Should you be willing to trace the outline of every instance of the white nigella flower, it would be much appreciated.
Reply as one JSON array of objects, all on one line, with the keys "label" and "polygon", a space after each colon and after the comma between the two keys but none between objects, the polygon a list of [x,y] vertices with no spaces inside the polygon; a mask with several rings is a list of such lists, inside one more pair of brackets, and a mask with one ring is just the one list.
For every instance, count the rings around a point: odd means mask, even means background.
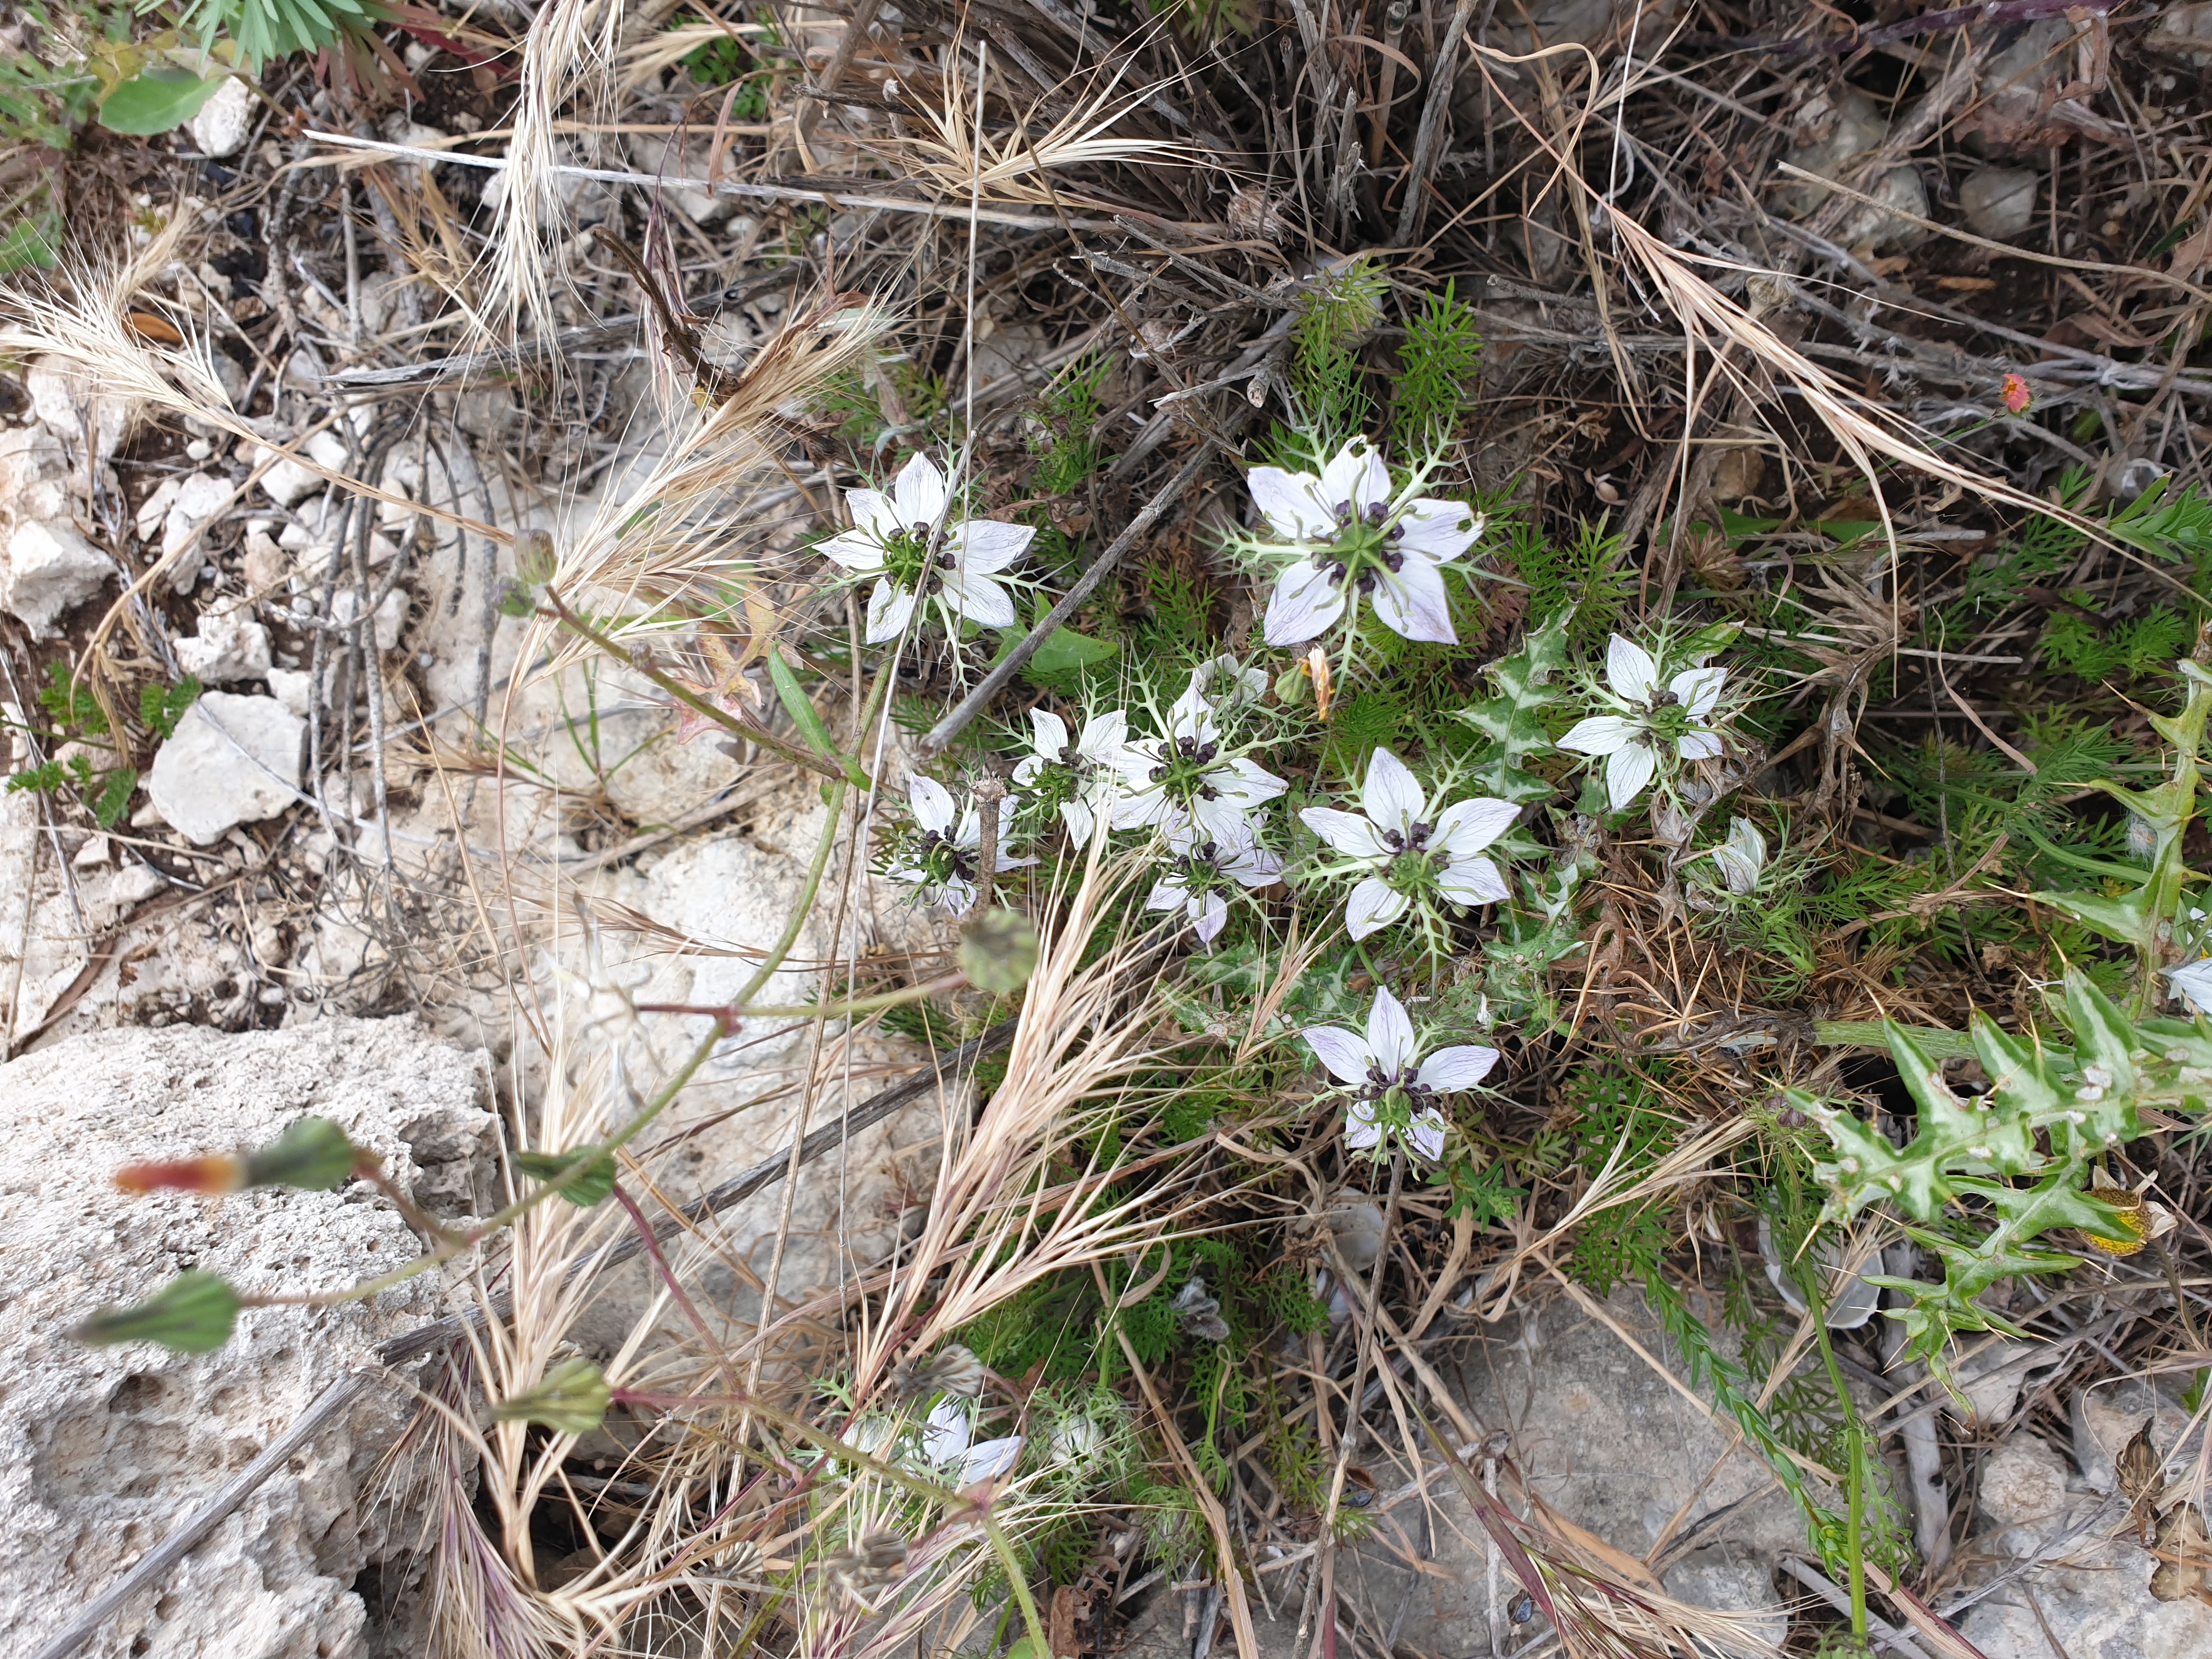
[{"label": "white nigella flower", "polygon": [[[890,878],[915,886],[915,902],[939,904],[953,915],[962,915],[975,903],[981,851],[981,817],[972,797],[957,811],[951,793],[934,780],[916,774],[908,781],[909,803],[918,833],[892,860],[885,871]],[[998,872],[1036,863],[1035,858],[1009,856],[1006,848],[1017,803],[1009,796],[999,801],[1000,836],[996,867]]]},{"label": "white nigella flower", "polygon": [[1304,808],[1300,819],[1350,862],[1344,867],[1366,872],[1350,894],[1346,910],[1346,930],[1356,941],[1398,920],[1415,908],[1432,915],[1438,899],[1462,906],[1504,902],[1510,892],[1494,861],[1480,854],[1512,825],[1518,810],[1510,803],[1482,797],[1456,803],[1431,814],[1426,795],[1410,770],[1391,751],[1378,747],[1371,758],[1361,797],[1365,816],[1331,808]]},{"label": "white nigella flower", "polygon": [[922,1432],[921,1454],[927,1462],[950,1474],[955,1488],[962,1490],[982,1481],[997,1480],[1012,1469],[1024,1443],[1018,1435],[978,1442],[974,1441],[974,1407],[971,1401],[947,1397],[933,1409]]},{"label": "white nigella flower", "polygon": [[2212,957],[2206,957],[2165,971],[2171,982],[2173,993],[2184,998],[2199,1015],[2212,1015]]},{"label": "white nigella flower", "polygon": [[1251,825],[1244,824],[1242,837],[1223,841],[1212,838],[1178,812],[1166,825],[1163,835],[1171,855],[1167,873],[1156,884],[1146,903],[1148,910],[1182,909],[1201,942],[1210,945],[1226,923],[1228,898],[1239,890],[1265,887],[1279,878],[1284,864],[1280,856],[1257,846]]},{"label": "white nigella flower", "polygon": [[1364,438],[1356,438],[1313,475],[1267,465],[1251,469],[1247,485],[1278,541],[1260,549],[1289,559],[1275,580],[1263,628],[1269,647],[1291,646],[1317,638],[1346,616],[1364,595],[1385,625],[1408,640],[1455,642],[1441,567],[1465,554],[1483,531],[1483,517],[1467,504],[1415,495],[1416,484],[1394,496],[1388,469],[1379,452]]},{"label": "white nigella flower", "polygon": [[1499,1058],[1496,1049],[1474,1045],[1447,1047],[1422,1060],[1409,1016],[1387,988],[1378,987],[1364,1036],[1342,1027],[1320,1026],[1299,1032],[1337,1081],[1351,1089],[1353,1097],[1346,1115],[1346,1146],[1352,1151],[1382,1151],[1386,1137],[1392,1137],[1419,1156],[1434,1161],[1443,1153],[1447,1124],[1435,1101],[1437,1095],[1474,1089],[1490,1072]]},{"label": "white nigella flower", "polygon": [[1030,710],[1032,752],[1017,763],[1012,775],[1015,784],[1042,808],[1041,817],[1056,811],[1078,848],[1091,842],[1097,817],[1109,811],[1120,787],[1120,768],[1127,742],[1127,716],[1123,711],[1111,709],[1086,719],[1079,736],[1071,741],[1067,726],[1058,714],[1039,708]]},{"label": "white nigella flower", "polygon": [[1607,781],[1610,807],[1618,811],[1633,802],[1652,780],[1666,756],[1690,761],[1716,758],[1722,753],[1722,740],[1711,721],[1726,682],[1726,670],[1714,665],[1693,667],[1675,674],[1661,687],[1657,665],[1648,651],[1616,634],[1610,639],[1605,671],[1610,695],[1601,693],[1618,711],[1584,718],[1559,741],[1561,748],[1582,754],[1607,757]]},{"label": "white nigella flower", "polygon": [[1032,527],[990,520],[948,517],[953,504],[945,476],[927,455],[917,453],[894,478],[889,492],[859,488],[846,492],[854,527],[821,544],[821,552],[861,579],[875,578],[866,611],[866,641],[872,644],[896,639],[904,631],[920,603],[935,604],[950,630],[963,618],[992,628],[1012,628],[1018,620],[1012,597],[991,575],[1008,567],[1025,550],[1036,532]]},{"label": "white nigella flower", "polygon": [[1732,817],[1728,840],[1711,849],[1712,860],[1720,872],[1729,892],[1740,897],[1754,892],[1768,860],[1768,848],[1763,834],[1747,817]]},{"label": "white nigella flower", "polygon": [[1174,814],[1187,817],[1208,837],[1224,844],[1252,838],[1249,821],[1253,811],[1285,792],[1287,783],[1244,757],[1224,754],[1223,733],[1195,679],[1170,710],[1166,736],[1134,740],[1126,747],[1121,764],[1126,793],[1114,808],[1113,827],[1118,830],[1165,824]]}]

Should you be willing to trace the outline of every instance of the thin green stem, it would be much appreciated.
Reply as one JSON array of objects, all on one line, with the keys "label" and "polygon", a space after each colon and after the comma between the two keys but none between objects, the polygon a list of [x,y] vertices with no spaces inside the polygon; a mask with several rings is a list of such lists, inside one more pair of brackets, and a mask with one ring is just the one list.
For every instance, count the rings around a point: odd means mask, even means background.
[{"label": "thin green stem", "polygon": [[1865,1441],[1863,1424],[1836,1358],[1826,1319],[1826,1307],[1820,1297],[1814,1272],[1802,1269],[1795,1275],[1809,1305],[1818,1346],[1845,1420],[1847,1518],[1846,1545],[1853,1634],[1863,1646],[1868,1629],[1863,1541]]},{"label": "thin green stem", "polygon": [[817,900],[823,877],[836,845],[842,811],[848,793],[848,786],[842,781],[827,788],[825,822],[804,885],[782,933],[757,969],[733,999],[734,1004],[746,1004],[768,983],[795,945]]},{"label": "thin green stem", "polygon": [[847,771],[805,748],[785,741],[721,708],[647,660],[637,657],[571,610],[550,586],[542,596],[562,626],[630,667],[682,703],[738,736],[783,758],[842,783],[847,781]]}]

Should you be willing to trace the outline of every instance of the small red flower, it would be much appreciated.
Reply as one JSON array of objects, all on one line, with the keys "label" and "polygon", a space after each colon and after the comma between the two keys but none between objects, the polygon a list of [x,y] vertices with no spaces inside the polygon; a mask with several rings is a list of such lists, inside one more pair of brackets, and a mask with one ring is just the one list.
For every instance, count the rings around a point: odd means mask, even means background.
[{"label": "small red flower", "polygon": [[237,1191],[246,1184],[244,1161],[235,1157],[218,1156],[178,1161],[129,1165],[116,1173],[113,1184],[125,1192],[145,1193],[165,1189],[218,1194]]},{"label": "small red flower", "polygon": [[2033,389],[2019,374],[2008,373],[2004,376],[2001,393],[2002,401],[2008,410],[2016,416],[2024,413],[2030,406],[2033,399]]}]

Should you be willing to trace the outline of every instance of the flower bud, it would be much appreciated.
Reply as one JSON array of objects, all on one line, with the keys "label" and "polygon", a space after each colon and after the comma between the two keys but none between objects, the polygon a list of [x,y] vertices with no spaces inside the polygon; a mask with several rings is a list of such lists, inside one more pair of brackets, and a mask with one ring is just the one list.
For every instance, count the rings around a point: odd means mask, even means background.
[{"label": "flower bud", "polygon": [[79,1340],[98,1346],[131,1341],[151,1341],[181,1353],[209,1352],[222,1346],[232,1334],[241,1303],[237,1291],[220,1276],[196,1269],[181,1273],[150,1298],[131,1307],[104,1309],[80,1325],[75,1333]]},{"label": "flower bud", "polygon": [[501,1400],[493,1409],[498,1420],[539,1424],[563,1435],[582,1435],[601,1425],[611,1401],[611,1389],[599,1364],[578,1356],[561,1362],[548,1369],[538,1388]]},{"label": "flower bud", "polygon": [[327,1118],[307,1117],[292,1123],[276,1140],[247,1156],[244,1174],[247,1186],[285,1186],[308,1190],[334,1190],[352,1174],[358,1153],[343,1130]]},{"label": "flower bud", "polygon": [[[591,1160],[558,1190],[563,1200],[581,1208],[593,1208],[611,1195],[617,1174],[612,1153],[603,1153]],[[516,1166],[521,1172],[537,1181],[548,1182],[558,1179],[586,1155],[587,1148],[558,1152],[520,1152],[514,1155]]]},{"label": "flower bud", "polygon": [[1040,949],[1036,931],[1025,917],[1005,908],[993,908],[976,915],[965,927],[957,955],[960,969],[974,988],[988,994],[1003,995],[1018,991],[1036,971]]}]

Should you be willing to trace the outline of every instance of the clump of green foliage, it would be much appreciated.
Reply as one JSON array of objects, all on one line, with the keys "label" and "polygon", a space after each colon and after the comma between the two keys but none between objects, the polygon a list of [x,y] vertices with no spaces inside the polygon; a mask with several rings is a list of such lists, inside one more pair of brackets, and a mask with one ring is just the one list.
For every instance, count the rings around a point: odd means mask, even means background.
[{"label": "clump of green foliage", "polygon": [[1400,348],[1400,370],[1391,413],[1391,434],[1401,453],[1424,455],[1442,449],[1472,404],[1474,380],[1480,363],[1482,343],[1472,307],[1457,299],[1455,280],[1441,290],[1424,295],[1420,308],[1407,316],[1406,337]]},{"label": "clump of green foliage", "polygon": [[[138,780],[137,771],[125,763],[100,763],[84,750],[99,748],[119,754],[108,717],[91,692],[73,680],[64,665],[50,662],[38,700],[51,722],[45,729],[31,728],[48,748],[75,745],[77,751],[63,759],[51,759],[10,775],[7,790],[77,798],[99,829],[110,829],[123,817]],[[159,740],[173,737],[178,723],[202,690],[198,680],[189,676],[173,687],[150,684],[141,689],[140,722]]]}]

